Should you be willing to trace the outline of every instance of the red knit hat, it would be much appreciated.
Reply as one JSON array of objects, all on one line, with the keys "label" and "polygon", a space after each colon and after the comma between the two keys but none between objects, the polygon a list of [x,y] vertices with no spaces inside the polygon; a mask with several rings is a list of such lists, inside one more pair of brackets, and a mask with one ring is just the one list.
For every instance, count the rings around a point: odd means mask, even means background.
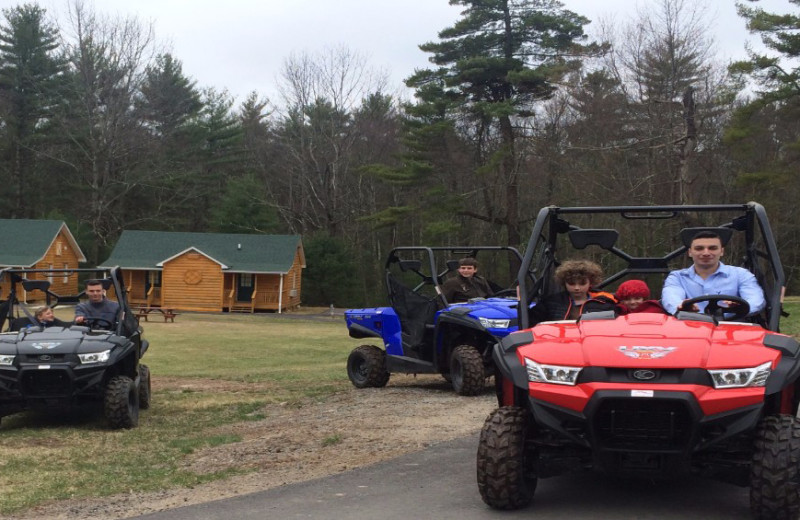
[{"label": "red knit hat", "polygon": [[624,299],[640,297],[648,300],[650,296],[650,291],[647,285],[644,281],[634,279],[623,282],[617,289],[616,296],[618,300],[624,300]]}]

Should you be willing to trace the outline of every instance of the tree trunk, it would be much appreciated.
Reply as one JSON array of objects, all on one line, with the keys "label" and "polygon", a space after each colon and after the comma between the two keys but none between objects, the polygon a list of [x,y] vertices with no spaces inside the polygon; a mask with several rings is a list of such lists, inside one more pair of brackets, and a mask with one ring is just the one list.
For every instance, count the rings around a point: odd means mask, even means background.
[{"label": "tree trunk", "polygon": [[685,135],[683,145],[680,150],[679,182],[679,202],[684,205],[694,203],[697,199],[691,191],[691,186],[693,182],[690,169],[690,161],[696,145],[695,106],[693,97],[694,89],[690,86],[684,92],[683,100],[685,127]]},{"label": "tree trunk", "polygon": [[503,144],[503,155],[502,165],[504,176],[506,180],[506,211],[505,222],[507,233],[507,242],[509,246],[520,247],[519,200],[519,177],[516,165],[515,140],[514,134],[510,119],[507,117],[501,117],[500,122]]}]

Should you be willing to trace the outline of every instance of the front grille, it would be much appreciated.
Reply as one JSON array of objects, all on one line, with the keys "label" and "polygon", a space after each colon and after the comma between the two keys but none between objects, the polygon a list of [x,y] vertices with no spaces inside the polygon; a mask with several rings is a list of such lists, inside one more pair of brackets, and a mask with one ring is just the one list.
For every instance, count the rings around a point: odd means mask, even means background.
[{"label": "front grille", "polygon": [[[653,369],[654,377],[646,382],[653,384],[692,384],[706,386],[714,386],[707,371],[702,369]],[[633,375],[638,369],[604,367],[587,367],[581,371],[578,382],[582,384],[592,382],[629,383],[639,383],[643,381]]]},{"label": "front grille", "polygon": [[27,397],[70,396],[71,390],[71,382],[66,370],[30,370],[23,373],[22,378],[22,388],[23,394]]},{"label": "front grille", "polygon": [[691,432],[691,420],[689,412],[684,402],[673,400],[637,399],[614,398],[605,400],[600,404],[594,419],[594,431],[600,446],[607,449],[618,450],[671,451],[683,449],[688,442]]},{"label": "front grille", "polygon": [[28,363],[44,364],[55,363],[62,363],[66,361],[67,355],[63,354],[29,354],[25,355],[21,358],[21,362]]}]

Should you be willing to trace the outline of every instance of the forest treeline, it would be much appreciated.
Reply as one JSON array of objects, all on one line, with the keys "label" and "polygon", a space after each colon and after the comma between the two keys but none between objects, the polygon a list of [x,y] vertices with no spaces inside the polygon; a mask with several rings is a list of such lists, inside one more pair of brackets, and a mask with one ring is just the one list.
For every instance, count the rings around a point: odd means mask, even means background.
[{"label": "forest treeline", "polygon": [[680,0],[654,0],[626,22],[603,28],[593,42],[585,35],[589,20],[551,0],[450,0],[463,8],[459,21],[419,47],[430,55],[430,68],[408,72],[408,97],[391,93],[385,77],[371,69],[365,57],[344,47],[286,57],[277,82],[280,99],[269,100],[254,92],[237,105],[228,92],[202,87],[182,70],[181,58],[161,49],[152,27],[135,19],[111,18],[80,1],[71,0],[58,20],[35,2],[4,9],[0,27],[0,217],[65,219],[93,264],[104,260],[123,229],[302,234],[307,260],[303,291],[305,304],[365,305],[383,302],[382,261],[390,248],[399,245],[525,245],[532,220],[541,206],[739,203],[755,200],[767,206],[792,291],[798,288],[796,273],[800,252],[798,206],[800,147],[799,8],[793,13],[767,13],[754,1],[738,5],[740,15],[764,42],[764,56],[751,50],[749,60],[731,64],[717,61],[703,3]]}]

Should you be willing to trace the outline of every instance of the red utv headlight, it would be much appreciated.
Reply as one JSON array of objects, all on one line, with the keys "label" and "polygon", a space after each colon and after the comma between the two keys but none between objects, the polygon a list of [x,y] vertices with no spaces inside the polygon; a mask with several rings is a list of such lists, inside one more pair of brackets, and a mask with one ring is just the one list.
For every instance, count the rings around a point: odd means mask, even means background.
[{"label": "red utv headlight", "polygon": [[758,366],[749,368],[714,370],[708,370],[713,382],[715,388],[719,389],[730,388],[759,387],[765,386],[767,379],[771,372],[772,362],[767,362]]},{"label": "red utv headlight", "polygon": [[574,386],[583,367],[577,367],[540,364],[530,359],[526,358],[525,359],[529,382],[535,382],[548,383]]}]

